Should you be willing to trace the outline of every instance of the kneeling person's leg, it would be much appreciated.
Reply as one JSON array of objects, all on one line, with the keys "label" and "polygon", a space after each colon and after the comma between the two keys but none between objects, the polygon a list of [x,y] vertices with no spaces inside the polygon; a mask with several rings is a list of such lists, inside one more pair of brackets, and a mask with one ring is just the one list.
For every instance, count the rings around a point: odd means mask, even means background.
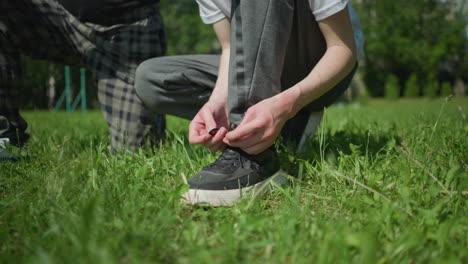
[{"label": "kneeling person's leg", "polygon": [[11,47],[9,46],[0,28],[0,137],[4,142],[8,141],[12,145],[20,147],[28,140],[29,136],[25,131],[27,127],[26,121],[20,116],[19,112],[18,99],[20,79],[19,78],[21,71],[19,61],[19,54]]},{"label": "kneeling person's leg", "polygon": [[135,86],[137,94],[144,104],[150,111],[155,112],[173,115],[191,120],[196,114],[203,104],[207,102],[215,85],[217,77],[220,56],[214,55],[188,55],[186,56],[177,56],[161,57],[148,60],[142,63],[137,69]]},{"label": "kneeling person's leg", "polygon": [[71,38],[62,32],[69,28],[64,21],[68,14],[59,4],[51,0],[21,1],[0,1],[0,124],[0,138],[7,138],[13,146],[22,146],[30,136],[25,131],[27,127],[26,121],[20,116],[18,106],[21,75],[20,54],[25,54],[35,58],[51,60],[63,63],[75,64],[79,62],[78,55],[72,44]]},{"label": "kneeling person's leg", "polygon": [[[231,52],[229,70],[229,94],[228,101],[229,119],[234,128],[240,124],[248,108],[267,98],[281,92],[280,79],[287,42],[285,35],[289,35],[293,11],[292,0],[275,0],[261,1],[249,0],[245,1],[233,0],[231,27]],[[205,204],[213,206],[232,205],[245,195],[247,191],[254,192],[268,189],[271,181],[281,175],[277,154],[275,148],[271,147],[257,155],[250,155],[239,148],[228,146],[218,159],[204,168],[189,181],[190,188],[185,197],[190,204]]]}]

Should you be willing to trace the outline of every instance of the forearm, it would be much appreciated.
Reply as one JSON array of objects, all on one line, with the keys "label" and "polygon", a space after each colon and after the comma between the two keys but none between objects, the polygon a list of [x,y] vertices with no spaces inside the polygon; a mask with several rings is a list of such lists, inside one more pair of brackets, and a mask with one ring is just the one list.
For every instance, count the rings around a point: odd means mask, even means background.
[{"label": "forearm", "polygon": [[226,18],[225,18],[212,25],[222,48],[222,51],[219,66],[218,74],[218,78],[216,84],[209,101],[219,104],[227,104],[228,90],[228,76],[229,68],[230,46],[230,21]]},{"label": "forearm", "polygon": [[327,48],[325,53],[321,59],[315,66],[307,77],[292,87],[279,94],[279,102],[283,102],[289,118],[293,117],[298,111],[321,96],[334,87],[352,71],[356,63],[356,51],[352,28],[349,17],[347,8],[319,22],[319,26],[326,42]]},{"label": "forearm", "polygon": [[315,100],[334,87],[346,76],[352,71],[356,63],[355,52],[347,47],[345,46],[332,46],[334,47],[329,47],[324,55],[317,65],[315,66],[307,77],[292,87],[279,94],[278,99],[286,105],[287,115],[291,118],[304,107]]},{"label": "forearm", "polygon": [[224,47],[221,54],[217,81],[216,80],[216,85],[209,100],[214,102],[223,103],[227,103],[228,89],[228,80],[230,49],[229,47]]}]

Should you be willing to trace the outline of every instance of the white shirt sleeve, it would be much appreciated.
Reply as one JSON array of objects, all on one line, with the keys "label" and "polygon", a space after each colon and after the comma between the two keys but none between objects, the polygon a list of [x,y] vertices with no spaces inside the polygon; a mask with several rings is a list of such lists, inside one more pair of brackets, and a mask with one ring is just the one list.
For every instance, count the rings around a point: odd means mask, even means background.
[{"label": "white shirt sleeve", "polygon": [[317,21],[319,21],[331,16],[335,14],[344,9],[347,5],[349,1],[350,0],[309,0],[311,10]]},{"label": "white shirt sleeve", "polygon": [[199,6],[199,10],[201,19],[202,19],[203,23],[208,24],[212,24],[226,17],[218,6],[211,0],[196,0]]}]

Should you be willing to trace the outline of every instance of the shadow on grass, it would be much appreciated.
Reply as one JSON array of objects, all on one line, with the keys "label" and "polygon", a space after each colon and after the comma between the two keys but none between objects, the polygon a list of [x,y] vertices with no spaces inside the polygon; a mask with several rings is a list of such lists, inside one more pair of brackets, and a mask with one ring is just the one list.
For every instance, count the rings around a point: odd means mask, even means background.
[{"label": "shadow on grass", "polygon": [[401,143],[401,138],[396,133],[396,131],[378,131],[381,133],[373,133],[368,130],[363,129],[361,130],[342,130],[334,132],[329,131],[329,130],[315,136],[306,143],[306,147],[304,152],[300,153],[290,146],[286,147],[282,144],[281,158],[282,166],[288,170],[293,175],[297,175],[299,162],[301,160],[309,163],[315,165],[322,161],[332,164],[336,164],[339,157],[366,157],[372,160],[379,155],[385,155],[397,145]]}]

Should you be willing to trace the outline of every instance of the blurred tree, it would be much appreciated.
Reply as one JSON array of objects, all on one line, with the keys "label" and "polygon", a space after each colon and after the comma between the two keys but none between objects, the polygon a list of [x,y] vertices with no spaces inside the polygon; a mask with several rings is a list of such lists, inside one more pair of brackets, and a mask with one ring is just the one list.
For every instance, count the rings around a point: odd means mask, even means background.
[{"label": "blurred tree", "polygon": [[164,18],[166,30],[166,34],[168,43],[168,55],[190,54],[213,53],[220,53],[220,46],[217,41],[212,26],[203,24],[200,18],[198,6],[195,0],[178,0],[176,1],[161,1],[160,5],[162,14]]},{"label": "blurred tree", "polygon": [[[61,95],[64,89],[64,65],[60,64],[56,64],[49,61],[39,60],[35,60],[22,55],[21,60],[22,69],[21,88],[20,94],[25,96],[20,96],[21,104],[21,108],[32,109],[47,109],[49,104],[49,93],[48,89],[49,83],[49,79],[52,75],[55,80],[55,85],[56,89],[55,94],[55,101]],[[86,80],[87,98],[88,104],[90,107],[94,107],[98,106],[97,95],[97,90],[95,86],[94,80],[89,72],[88,72]],[[80,88],[80,67],[72,66],[71,69],[71,93],[72,97],[76,95]]]},{"label": "blurred tree", "polygon": [[434,98],[438,96],[439,88],[439,84],[435,77],[433,75],[428,77],[425,85],[423,86],[424,96],[432,98]]},{"label": "blurred tree", "polygon": [[446,97],[452,95],[453,93],[453,89],[452,85],[448,82],[443,82],[441,86],[441,95],[442,97]]},{"label": "blurred tree", "polygon": [[387,78],[385,84],[385,98],[389,99],[394,100],[399,98],[399,94],[400,90],[398,80],[396,76],[392,74],[390,74]]},{"label": "blurred tree", "polygon": [[418,79],[417,75],[414,73],[406,80],[405,85],[404,96],[407,97],[418,97],[420,93],[420,91]]},{"label": "blurred tree", "polygon": [[[454,1],[428,0],[362,0],[357,6],[366,39],[366,57],[363,69],[365,81],[371,95],[382,96],[386,76],[390,73],[396,75],[402,84],[414,73],[424,84],[431,75],[440,73],[446,64],[452,65],[451,70],[452,79],[468,74],[464,71],[467,65],[465,50],[466,38],[464,31],[466,18],[463,12],[457,12]],[[405,94],[402,90],[399,94]]]},{"label": "blurred tree", "polygon": [[47,97],[47,88],[50,70],[54,68],[48,61],[33,60],[27,57],[22,57],[21,60],[22,69],[21,88],[20,95],[29,95],[27,96],[21,96],[21,106],[24,108],[47,108],[48,104]]}]

